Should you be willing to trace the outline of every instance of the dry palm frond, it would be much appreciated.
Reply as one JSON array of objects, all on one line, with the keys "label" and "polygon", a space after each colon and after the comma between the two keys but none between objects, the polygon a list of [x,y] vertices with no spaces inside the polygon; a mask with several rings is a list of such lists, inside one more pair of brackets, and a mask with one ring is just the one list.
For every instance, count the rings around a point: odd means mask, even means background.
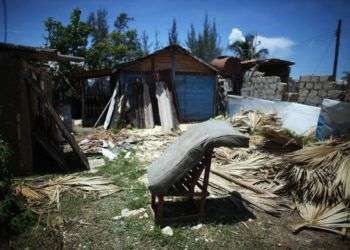
[{"label": "dry palm frond", "polygon": [[21,195],[25,197],[29,202],[38,201],[44,202],[45,198],[49,200],[49,204],[56,204],[58,209],[60,208],[60,198],[64,192],[70,191],[71,192],[78,193],[82,191],[97,194],[100,198],[111,194],[119,191],[119,188],[113,184],[110,180],[104,177],[99,176],[91,177],[84,177],[76,175],[66,175],[47,181],[40,181],[36,183],[35,182],[27,185],[25,184],[17,187],[16,190],[19,190]]},{"label": "dry palm frond", "polygon": [[42,199],[46,197],[41,193],[36,191],[29,187],[25,186],[18,186],[14,188],[16,193],[17,194],[23,197],[30,202],[34,202]]},{"label": "dry palm frond", "polygon": [[294,151],[302,148],[302,140],[288,130],[284,129],[276,129],[269,127],[264,127],[257,133],[263,137],[263,138],[260,142],[255,145],[257,148],[273,150]]},{"label": "dry palm frond", "polygon": [[336,191],[339,187],[341,190],[342,195],[343,193],[343,198],[346,203],[350,201],[350,155],[346,157],[345,157],[338,169],[336,178],[333,185],[333,187]]},{"label": "dry palm frond", "polygon": [[341,234],[345,234],[341,231],[337,229],[341,228],[350,228],[350,215],[349,208],[348,210],[342,202],[332,207],[328,207],[324,205],[316,205],[308,203],[303,204],[297,203],[297,208],[300,215],[303,218],[304,222],[298,224],[293,226],[293,230],[297,231],[305,227],[325,230],[336,233]]},{"label": "dry palm frond", "polygon": [[283,178],[299,200],[312,202],[317,204],[319,203],[334,204],[350,198],[350,181],[349,174],[350,162],[349,158],[350,154],[349,146],[350,142],[344,142],[332,140],[316,144],[312,146],[304,148],[288,155],[285,159],[288,164],[282,171],[280,175]]},{"label": "dry palm frond", "polygon": [[278,166],[279,158],[270,155],[255,151],[243,150],[237,150],[237,154],[233,156],[229,164],[223,165],[214,163],[211,169],[212,174],[209,180],[210,190],[211,194],[222,197],[224,196],[229,197],[233,202],[237,202],[237,199],[245,201],[253,207],[271,214],[278,215],[281,210],[285,209],[287,203],[274,193],[283,187],[283,184],[274,181],[278,169],[274,166]]},{"label": "dry palm frond", "polygon": [[282,123],[280,118],[278,118],[276,114],[270,114],[248,110],[249,111],[243,111],[238,114],[231,119],[232,126],[237,128],[240,132],[247,133],[254,136],[253,141],[252,139],[250,144],[260,149],[283,151],[294,151],[298,149],[302,148],[302,139],[286,129],[282,129]]},{"label": "dry palm frond", "polygon": [[237,128],[242,132],[246,133],[253,134],[260,129],[265,126],[268,126],[276,128],[280,128],[281,126],[281,120],[275,115],[277,114],[266,114],[266,113],[249,110],[245,110],[247,111],[242,111],[238,114],[233,117],[232,116],[231,122],[233,126]]},{"label": "dry palm frond", "polygon": [[238,185],[226,179],[220,177],[214,174],[212,174],[210,178],[209,186],[210,194],[216,197],[229,197],[233,203],[235,203],[240,200],[246,202],[254,208],[267,213],[274,215],[279,215],[281,211],[286,209],[287,203],[281,200],[281,197],[275,196],[272,194],[270,195],[260,194],[248,189]]}]

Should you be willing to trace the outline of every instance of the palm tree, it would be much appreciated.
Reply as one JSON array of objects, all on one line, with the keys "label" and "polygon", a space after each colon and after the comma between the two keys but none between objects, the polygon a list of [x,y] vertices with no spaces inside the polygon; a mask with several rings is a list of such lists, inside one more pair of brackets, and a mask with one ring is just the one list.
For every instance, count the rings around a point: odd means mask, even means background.
[{"label": "palm tree", "polygon": [[268,49],[263,48],[258,50],[257,51],[257,47],[260,43],[261,42],[256,43],[256,36],[251,34],[247,34],[245,37],[244,41],[236,41],[230,45],[229,44],[229,49],[231,49],[241,60],[260,59],[265,59],[269,52]]},{"label": "palm tree", "polygon": [[344,77],[343,75],[342,80],[346,80],[350,85],[350,71],[344,71],[343,74],[344,72]]}]

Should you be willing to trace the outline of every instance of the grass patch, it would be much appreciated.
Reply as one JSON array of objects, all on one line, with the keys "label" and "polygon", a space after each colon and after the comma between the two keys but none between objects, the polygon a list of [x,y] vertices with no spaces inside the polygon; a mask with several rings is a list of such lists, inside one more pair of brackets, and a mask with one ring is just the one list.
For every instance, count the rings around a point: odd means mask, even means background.
[{"label": "grass patch", "polygon": [[[112,161],[108,161],[105,165],[99,168],[96,175],[102,175],[111,178],[113,183],[124,190],[119,198],[126,206],[122,208],[136,209],[147,206],[150,199],[147,189],[143,183],[138,179],[145,174],[146,170],[140,166],[141,165],[135,156],[134,152],[131,152],[127,158],[125,153],[120,153],[117,159]],[[120,212],[121,208],[118,212]]]},{"label": "grass patch", "polygon": [[145,169],[142,169],[139,162],[135,156],[133,151],[126,159],[126,153],[123,152],[118,155],[117,159],[112,161],[108,161],[105,165],[99,168],[96,175],[102,175],[110,178],[116,185],[120,187],[129,188],[133,186],[134,182],[146,172]]}]

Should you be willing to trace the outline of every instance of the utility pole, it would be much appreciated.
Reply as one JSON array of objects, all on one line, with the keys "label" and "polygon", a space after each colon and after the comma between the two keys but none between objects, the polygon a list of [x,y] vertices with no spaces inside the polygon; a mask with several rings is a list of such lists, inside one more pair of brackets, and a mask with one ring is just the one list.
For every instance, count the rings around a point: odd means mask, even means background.
[{"label": "utility pole", "polygon": [[342,21],[340,18],[338,21],[338,24],[336,32],[336,39],[335,52],[333,68],[333,72],[332,77],[333,75],[334,80],[336,80],[337,70],[338,61],[339,49],[340,44],[341,26]]},{"label": "utility pole", "polygon": [[7,41],[7,11],[6,0],[4,0],[2,1],[3,5],[4,13],[3,11],[4,17],[4,43],[8,42]]}]

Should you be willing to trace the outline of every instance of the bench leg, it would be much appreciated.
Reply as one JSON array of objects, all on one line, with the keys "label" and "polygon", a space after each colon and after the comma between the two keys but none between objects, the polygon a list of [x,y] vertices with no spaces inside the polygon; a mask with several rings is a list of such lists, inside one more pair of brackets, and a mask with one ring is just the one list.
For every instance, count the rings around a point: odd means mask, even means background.
[{"label": "bench leg", "polygon": [[152,194],[152,197],[151,206],[153,210],[156,223],[160,222],[163,217],[164,201],[164,196],[162,195],[156,195]]}]

